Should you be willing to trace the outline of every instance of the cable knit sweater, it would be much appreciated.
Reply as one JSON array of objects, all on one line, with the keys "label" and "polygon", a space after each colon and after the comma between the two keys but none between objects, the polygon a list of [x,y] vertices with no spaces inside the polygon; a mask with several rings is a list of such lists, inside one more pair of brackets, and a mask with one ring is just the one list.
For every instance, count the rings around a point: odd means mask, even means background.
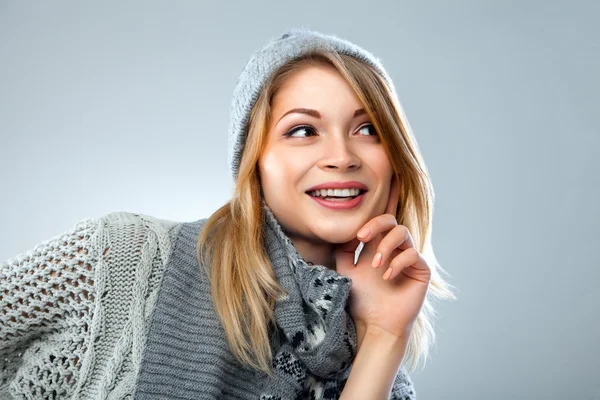
[{"label": "cable knit sweater", "polygon": [[[95,219],[83,219],[68,231],[42,243],[29,251],[0,264],[0,399],[305,399],[338,399],[348,377],[357,348],[354,323],[346,308],[351,280],[321,265],[308,265],[301,257],[267,205],[263,200],[265,248],[279,282],[290,294],[276,300],[275,311],[277,330],[272,332],[274,379],[237,363],[230,351],[212,301],[208,279],[196,256],[197,239],[206,219],[190,222],[176,222],[128,212],[112,212]],[[412,400],[417,398],[411,381],[403,365],[398,371],[390,398]]]}]

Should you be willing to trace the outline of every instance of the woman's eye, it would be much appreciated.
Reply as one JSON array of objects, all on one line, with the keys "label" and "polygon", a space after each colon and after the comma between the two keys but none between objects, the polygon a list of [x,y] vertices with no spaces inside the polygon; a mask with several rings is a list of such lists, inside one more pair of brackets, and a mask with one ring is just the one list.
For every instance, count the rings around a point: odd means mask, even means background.
[{"label": "woman's eye", "polygon": [[[307,131],[307,135],[304,137],[314,135],[316,132],[314,128],[310,126],[300,126],[292,129],[283,135],[289,137],[302,137],[294,134],[297,132]],[[367,129],[366,132],[368,132],[368,128],[372,129],[370,134],[369,132],[366,136],[378,136],[377,132],[373,124],[367,124],[359,129],[359,132]]]},{"label": "woman's eye", "polygon": [[305,131],[315,133],[314,128],[313,128],[309,126],[299,126],[287,132],[284,136],[288,136],[291,137],[296,132],[300,132],[304,130]]},{"label": "woman's eye", "polygon": [[370,136],[376,136],[378,135],[373,124],[367,124],[365,125],[358,130],[361,131],[365,129],[370,127],[372,130],[372,135],[367,135]]}]

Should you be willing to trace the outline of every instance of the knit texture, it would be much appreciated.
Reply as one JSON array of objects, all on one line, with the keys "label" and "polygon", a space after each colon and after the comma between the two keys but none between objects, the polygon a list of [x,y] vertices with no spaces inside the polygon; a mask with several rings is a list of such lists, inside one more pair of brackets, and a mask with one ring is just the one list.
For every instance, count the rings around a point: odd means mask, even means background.
[{"label": "knit texture", "polygon": [[381,60],[365,49],[347,40],[331,34],[326,34],[306,28],[292,28],[276,39],[270,40],[265,46],[254,53],[247,62],[240,75],[234,88],[230,110],[228,145],[228,162],[234,182],[237,178],[247,135],[247,126],[251,111],[257,100],[260,93],[269,77],[279,68],[290,61],[314,50],[328,50],[354,57],[372,66],[379,73],[386,83],[393,99],[398,102],[395,87],[391,78],[383,66]]},{"label": "knit texture", "polygon": [[[355,324],[346,309],[351,280],[322,265],[310,266],[303,260],[263,199],[263,209],[265,213],[264,239],[265,247],[278,281],[290,294],[276,300],[275,311],[277,331],[272,333],[274,379],[240,365],[231,354],[211,299],[210,285],[203,266],[199,265],[196,256],[197,239],[206,219],[184,224],[176,243],[172,258],[167,267],[151,327],[135,396],[135,400],[166,399],[260,399],[264,400],[303,399],[338,399],[348,377],[353,359],[357,350]],[[403,365],[398,371],[390,398],[407,400],[417,398],[411,381]]]},{"label": "knit texture", "polygon": [[171,252],[171,245],[179,227],[176,223],[139,214],[113,212],[96,219],[82,220],[67,232],[41,243],[33,249],[0,264],[0,399],[119,399],[131,396],[145,343],[149,318],[154,306],[164,267]]},{"label": "knit texture", "polygon": [[[196,257],[198,235],[206,219],[185,223],[162,220],[140,214],[117,212],[79,222],[71,230],[42,243],[30,251],[0,264],[0,399],[260,399],[265,400],[310,399],[338,399],[348,377],[357,348],[354,323],[346,309],[351,280],[323,266],[307,264],[300,256],[263,199],[265,215],[264,237],[266,250],[278,281],[290,294],[276,300],[275,311],[276,325],[269,340],[273,350],[274,379],[239,364],[231,353],[212,301],[207,277]],[[417,398],[411,381],[403,365],[397,373],[390,398],[408,400]]]}]

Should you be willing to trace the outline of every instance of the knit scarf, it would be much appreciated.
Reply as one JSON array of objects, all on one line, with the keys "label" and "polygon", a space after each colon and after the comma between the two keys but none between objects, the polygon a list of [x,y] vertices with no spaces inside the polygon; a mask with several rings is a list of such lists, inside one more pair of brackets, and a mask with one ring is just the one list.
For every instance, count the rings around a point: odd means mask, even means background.
[{"label": "knit scarf", "polygon": [[265,248],[278,281],[289,294],[276,299],[274,311],[276,327],[271,338],[274,378],[243,366],[233,358],[212,302],[209,283],[196,256],[198,234],[206,219],[183,224],[166,267],[150,325],[134,398],[139,399],[175,398],[180,399],[250,399],[275,400],[312,398],[317,399],[337,399],[348,377],[357,348],[355,325],[346,308],[351,283],[349,279],[322,265],[309,265],[298,253],[263,198],[264,222],[263,236]]},{"label": "knit scarf", "polygon": [[357,351],[357,343],[355,325],[346,308],[351,283],[349,279],[322,265],[310,265],[301,257],[269,207],[263,200],[263,208],[265,212],[265,246],[279,284],[290,294],[277,299],[274,310],[277,323],[284,335],[284,341],[276,353],[273,364],[278,381],[269,382],[268,390],[281,398],[293,398],[290,393],[301,394],[300,398],[337,398],[347,379],[352,361]]}]

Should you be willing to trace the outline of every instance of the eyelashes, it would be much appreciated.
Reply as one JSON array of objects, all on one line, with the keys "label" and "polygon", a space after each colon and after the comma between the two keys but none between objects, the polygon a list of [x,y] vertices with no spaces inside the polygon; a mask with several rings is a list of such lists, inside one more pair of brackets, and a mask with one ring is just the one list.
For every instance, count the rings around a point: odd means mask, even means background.
[{"label": "eyelashes", "polygon": [[306,125],[300,125],[302,126],[298,126],[285,133],[284,136],[288,137],[292,137],[292,135],[296,132],[303,130],[305,130],[309,132],[316,133],[315,129],[313,127]]},{"label": "eyelashes", "polygon": [[[316,129],[313,127],[309,125],[301,125],[296,127],[295,127],[284,134],[283,136],[288,137],[309,137],[307,136],[293,136],[294,133],[304,130],[313,134],[316,134]],[[367,127],[371,127],[372,129],[373,134],[371,135],[362,135],[365,136],[372,136],[377,137],[379,136],[373,124],[372,123],[368,123],[363,125],[357,130],[359,131]]]}]

